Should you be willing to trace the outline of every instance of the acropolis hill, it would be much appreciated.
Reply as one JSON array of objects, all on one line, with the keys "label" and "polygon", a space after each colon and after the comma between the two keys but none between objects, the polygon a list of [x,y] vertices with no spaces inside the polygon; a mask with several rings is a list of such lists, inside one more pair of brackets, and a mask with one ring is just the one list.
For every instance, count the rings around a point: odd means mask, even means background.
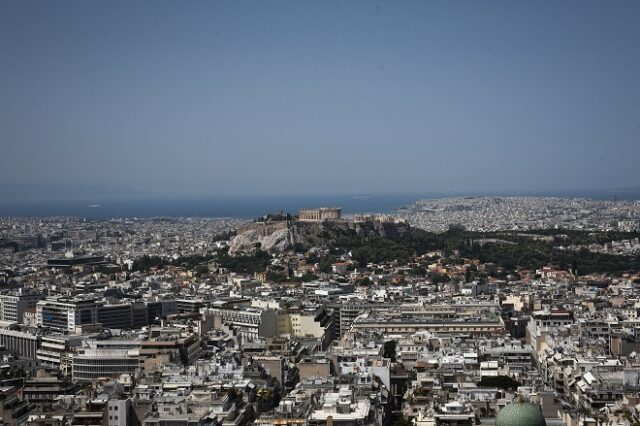
[{"label": "acropolis hill", "polygon": [[270,252],[282,252],[292,249],[296,244],[306,248],[317,247],[328,247],[337,239],[342,236],[360,237],[365,238],[370,236],[391,237],[397,237],[409,232],[410,227],[405,221],[386,215],[357,215],[350,217],[342,217],[340,208],[331,208],[303,209],[298,217],[286,216],[278,216],[260,219],[238,228],[237,236],[230,243],[230,253],[250,252],[257,247]]}]

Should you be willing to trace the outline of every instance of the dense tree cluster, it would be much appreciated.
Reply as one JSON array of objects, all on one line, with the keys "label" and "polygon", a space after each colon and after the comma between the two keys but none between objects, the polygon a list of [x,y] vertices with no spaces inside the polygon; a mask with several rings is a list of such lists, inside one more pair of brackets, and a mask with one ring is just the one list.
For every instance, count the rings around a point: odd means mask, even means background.
[{"label": "dense tree cluster", "polygon": [[230,271],[247,273],[264,272],[271,261],[271,255],[262,250],[258,249],[251,254],[234,256],[228,254],[227,250],[223,250],[209,254],[180,257],[174,260],[153,256],[144,256],[136,260],[133,265],[132,270],[137,271],[147,271],[152,268],[163,268],[170,265],[177,266],[182,266],[188,269],[196,269],[204,263],[215,261],[220,267],[229,269]]},{"label": "dense tree cluster", "polygon": [[160,268],[165,266],[170,262],[158,256],[149,256],[145,255],[137,259],[133,263],[132,270],[135,271],[147,272],[149,269],[156,268]]},{"label": "dense tree cluster", "polygon": [[270,254],[265,251],[257,249],[251,254],[233,256],[228,254],[226,251],[222,251],[215,260],[222,267],[234,272],[252,273],[259,272],[264,272],[270,263],[272,258]]},{"label": "dense tree cluster", "polygon": [[[579,275],[594,273],[610,273],[617,274],[627,271],[640,271],[640,256],[606,254],[589,251],[585,248],[574,250],[566,249],[572,245],[601,244],[609,241],[636,238],[640,233],[571,231],[565,230],[540,230],[521,234],[514,232],[478,232],[468,231],[459,226],[452,226],[448,231],[438,234],[412,228],[409,234],[398,237],[373,236],[365,239],[350,231],[341,233],[331,248],[331,254],[320,256],[312,254],[307,257],[308,264],[318,264],[318,273],[329,273],[340,254],[349,253],[358,266],[365,267],[371,263],[395,262],[401,265],[414,262],[417,256],[421,256],[430,251],[439,250],[445,255],[444,264],[463,264],[465,259],[477,259],[488,267],[482,273],[471,267],[465,280],[483,279],[489,276],[504,278],[507,274],[522,269],[536,270],[546,265],[552,265]],[[253,253],[234,256],[229,255],[226,249],[202,255],[185,256],[174,260],[145,255],[134,262],[132,270],[141,271],[173,265],[194,269],[205,262],[215,261],[219,266],[234,272],[252,273],[265,271],[271,260],[271,254],[257,248]],[[408,271],[409,275],[424,276],[427,272],[425,263],[414,267]],[[449,276],[437,275],[433,278],[440,282],[448,282]],[[270,276],[277,281],[285,279],[276,273]],[[314,279],[315,275],[307,274],[302,281]],[[304,251],[298,243],[295,251]]]},{"label": "dense tree cluster", "polygon": [[[477,259],[481,262],[493,264],[504,271],[491,271],[486,275],[504,274],[508,271],[514,271],[520,268],[534,270],[549,264],[579,274],[599,273],[617,273],[640,270],[640,256],[604,254],[583,249],[577,250],[560,249],[559,246],[581,245],[596,243],[600,244],[614,240],[621,240],[639,237],[639,233],[610,232],[598,232],[555,230],[532,231],[525,235],[514,232],[479,232],[467,231],[458,226],[453,226],[447,231],[439,234],[413,229],[408,237],[398,238],[389,238],[375,237],[367,239],[349,238],[341,238],[338,242],[344,250],[351,251],[353,259],[363,266],[370,262],[378,263],[395,261],[401,264],[414,260],[416,256],[434,250],[441,250],[448,259],[443,263],[456,263],[463,258]],[[533,238],[531,234],[552,237],[551,241],[539,238]],[[422,272],[416,269],[415,273]]]}]

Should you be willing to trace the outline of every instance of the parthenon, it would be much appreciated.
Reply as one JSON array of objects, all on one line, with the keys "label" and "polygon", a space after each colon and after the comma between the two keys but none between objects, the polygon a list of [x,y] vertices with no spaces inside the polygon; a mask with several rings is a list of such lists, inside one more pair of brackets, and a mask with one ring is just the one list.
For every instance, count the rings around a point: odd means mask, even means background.
[{"label": "parthenon", "polygon": [[333,220],[337,220],[341,218],[341,209],[336,207],[322,207],[324,208],[310,209],[300,209],[299,220],[308,221],[316,221]]}]

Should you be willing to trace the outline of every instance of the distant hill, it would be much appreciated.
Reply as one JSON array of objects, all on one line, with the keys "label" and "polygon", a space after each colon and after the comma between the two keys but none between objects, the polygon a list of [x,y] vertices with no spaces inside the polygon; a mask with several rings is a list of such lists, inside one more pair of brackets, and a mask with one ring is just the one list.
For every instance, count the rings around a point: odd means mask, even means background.
[{"label": "distant hill", "polygon": [[241,228],[230,244],[230,253],[233,254],[250,252],[257,248],[271,252],[282,252],[296,248],[308,249],[312,247],[319,247],[330,248],[338,244],[342,241],[353,239],[361,239],[370,237],[399,238],[410,233],[411,229],[407,223],[402,223],[375,221],[362,221],[341,220],[318,222],[294,221],[257,222]]}]

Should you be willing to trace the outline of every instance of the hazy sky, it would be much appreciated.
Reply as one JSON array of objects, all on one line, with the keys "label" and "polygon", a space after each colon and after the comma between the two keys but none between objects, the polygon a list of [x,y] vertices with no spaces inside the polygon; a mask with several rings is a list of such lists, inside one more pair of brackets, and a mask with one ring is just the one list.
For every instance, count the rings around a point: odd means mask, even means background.
[{"label": "hazy sky", "polygon": [[322,1],[184,2],[4,1],[0,1],[0,183],[39,183],[123,186],[163,193],[232,194],[551,190],[640,186],[640,1],[430,1],[408,2]]}]

